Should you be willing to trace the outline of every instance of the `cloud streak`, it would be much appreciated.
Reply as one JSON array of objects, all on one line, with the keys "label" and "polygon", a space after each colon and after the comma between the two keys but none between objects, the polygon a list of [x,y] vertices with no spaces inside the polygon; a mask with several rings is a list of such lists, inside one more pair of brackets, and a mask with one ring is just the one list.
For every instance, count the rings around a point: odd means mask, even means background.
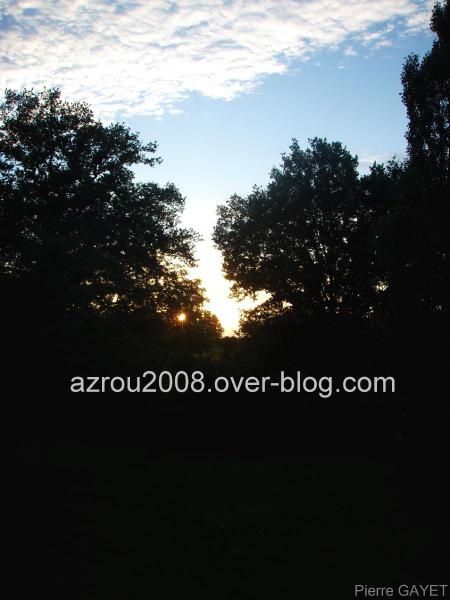
[{"label": "cloud streak", "polygon": [[388,44],[391,36],[414,33],[427,26],[432,3],[427,0],[208,0],[179,0],[175,2],[163,0],[0,0],[0,75],[3,88],[60,86],[69,98],[87,99],[103,117],[112,118],[119,113],[125,116],[149,114],[155,116],[177,111],[181,102],[195,92],[214,99],[231,100],[241,94],[253,91],[265,76],[286,73],[294,60],[308,60],[323,49],[347,48],[346,55],[352,55],[356,44],[377,48]]}]

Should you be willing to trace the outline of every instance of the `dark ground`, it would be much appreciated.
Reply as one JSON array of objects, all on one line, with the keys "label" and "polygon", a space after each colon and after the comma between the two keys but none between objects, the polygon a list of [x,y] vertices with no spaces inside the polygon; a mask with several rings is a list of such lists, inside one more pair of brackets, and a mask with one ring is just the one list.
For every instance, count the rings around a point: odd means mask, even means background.
[{"label": "dark ground", "polygon": [[99,446],[60,441],[56,445],[43,443],[17,449],[23,467],[17,476],[16,541],[29,566],[18,584],[33,582],[35,590],[55,591],[59,598],[105,599],[113,597],[132,599],[156,598],[185,599],[310,598],[352,598],[355,583],[383,585],[398,583],[442,583],[447,562],[446,545],[448,492],[445,466],[434,457],[397,452],[389,457],[342,455],[278,456],[189,453],[156,453],[140,446],[103,445]]},{"label": "dark ground", "polygon": [[12,510],[6,515],[14,530],[10,552],[19,568],[14,587],[17,599],[40,597],[91,599],[157,600],[332,599],[354,598],[354,584],[380,585],[446,583],[448,560],[448,418],[447,402],[436,395],[359,397],[305,402],[261,395],[172,399],[166,396],[150,403],[147,395],[54,395],[52,400],[42,394],[48,374],[41,368],[41,383],[36,375],[15,379],[3,416],[13,452]]}]

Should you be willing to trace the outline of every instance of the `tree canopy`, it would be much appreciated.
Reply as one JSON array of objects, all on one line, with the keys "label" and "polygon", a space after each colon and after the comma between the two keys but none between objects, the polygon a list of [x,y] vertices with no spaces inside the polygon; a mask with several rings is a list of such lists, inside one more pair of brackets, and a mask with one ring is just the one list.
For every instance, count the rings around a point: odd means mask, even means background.
[{"label": "tree canopy", "polygon": [[448,271],[449,243],[448,225],[449,221],[450,175],[450,8],[448,2],[434,4],[430,27],[436,36],[430,51],[421,59],[416,55],[410,55],[406,60],[402,71],[403,99],[408,114],[408,126],[406,134],[408,150],[403,183],[397,202],[396,225],[398,233],[404,241],[400,270],[409,274],[408,297],[403,296],[400,301],[406,305],[413,300],[418,311],[448,311],[447,275]]},{"label": "tree canopy", "polygon": [[[138,135],[121,123],[106,125],[95,119],[87,103],[64,102],[58,89],[39,91],[27,90],[21,92],[7,91],[0,110],[0,279],[9,299],[9,311],[28,324],[39,324],[41,332],[53,327],[57,329],[90,316],[110,315],[121,311],[129,314],[138,311],[155,322],[173,323],[177,310],[188,306],[193,314],[207,316],[202,307],[204,297],[198,282],[188,278],[188,270],[194,263],[193,249],[198,235],[180,225],[180,218],[185,200],[173,183],[162,187],[154,183],[135,182],[133,167],[138,164],[154,166],[161,160],[155,156],[156,143],[143,144]],[[219,331],[217,320],[212,329]]]},{"label": "tree canopy", "polygon": [[283,155],[281,167],[272,169],[270,182],[266,189],[256,188],[246,199],[234,195],[226,205],[219,207],[214,239],[219,249],[223,252],[225,271],[234,282],[235,294],[264,290],[271,295],[264,308],[259,307],[258,315],[287,311],[300,316],[367,314],[370,309],[375,288],[368,249],[368,239],[361,234],[366,228],[370,205],[368,198],[371,193],[370,185],[361,181],[357,169],[357,161],[341,143],[315,138],[310,141],[310,147],[303,151],[295,139],[288,154]]}]

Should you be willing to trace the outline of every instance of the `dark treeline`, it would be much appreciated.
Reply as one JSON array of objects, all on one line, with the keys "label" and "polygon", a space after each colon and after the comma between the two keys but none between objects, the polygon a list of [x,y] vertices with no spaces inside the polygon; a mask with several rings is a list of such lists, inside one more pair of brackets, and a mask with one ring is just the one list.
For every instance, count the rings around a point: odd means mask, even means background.
[{"label": "dark treeline", "polygon": [[[54,429],[66,435],[69,421],[76,420],[78,434],[93,418],[114,416],[138,430],[144,413],[147,438],[187,440],[246,440],[250,444],[283,439],[294,445],[315,440],[318,446],[350,438],[352,447],[411,443],[424,451],[431,443],[444,443],[445,354],[442,347],[447,324],[448,220],[450,145],[450,65],[449,4],[436,4],[430,24],[436,39],[426,57],[408,56],[402,72],[403,98],[408,117],[406,160],[373,165],[368,175],[360,176],[357,159],[340,143],[314,138],[304,150],[295,139],[265,188],[255,187],[247,197],[234,196],[220,208],[213,238],[224,257],[224,270],[237,296],[267,292],[267,300],[243,316],[239,338],[222,338],[219,321],[204,309],[204,293],[199,282],[189,277],[197,235],[179,223],[184,200],[176,186],[135,182],[133,167],[138,164],[157,166],[156,143],[145,144],[123,124],[105,125],[95,119],[87,104],[64,102],[58,89],[7,91],[0,109],[0,275],[5,389],[26,397],[12,417],[36,427],[33,416],[58,422]],[[206,375],[276,375],[280,370],[315,375],[396,376],[396,394],[362,394],[337,398],[255,395],[117,395],[82,396],[68,393],[70,379],[75,375],[135,375],[147,370],[203,370]]]}]

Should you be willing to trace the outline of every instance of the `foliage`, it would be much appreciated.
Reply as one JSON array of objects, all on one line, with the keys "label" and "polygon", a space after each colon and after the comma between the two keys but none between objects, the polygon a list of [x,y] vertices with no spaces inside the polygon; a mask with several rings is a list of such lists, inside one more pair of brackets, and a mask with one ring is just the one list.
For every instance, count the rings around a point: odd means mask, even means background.
[{"label": "foliage", "polygon": [[448,2],[435,4],[431,20],[431,29],[437,36],[430,51],[420,60],[416,54],[406,58],[402,74],[403,91],[402,96],[408,114],[408,127],[406,135],[408,146],[408,154],[405,174],[397,205],[395,226],[403,246],[399,268],[407,273],[410,284],[406,286],[408,293],[399,297],[399,301],[416,312],[448,312],[447,279],[449,250],[448,235],[450,184],[450,8]]},{"label": "foliage", "polygon": [[193,248],[198,236],[179,224],[185,201],[174,184],[135,183],[133,169],[136,164],[154,166],[161,160],[155,157],[156,143],[143,144],[136,133],[119,123],[105,125],[96,120],[87,104],[62,101],[60,90],[51,89],[38,93],[28,90],[17,92],[8,90],[0,110],[0,280],[9,302],[8,311],[40,334],[67,331],[87,319],[111,317],[114,313],[130,314],[137,311],[148,320],[170,324],[179,308],[188,304],[200,315],[204,297],[198,283],[187,278],[187,271],[194,263]]},{"label": "foliage", "polygon": [[377,294],[370,250],[370,216],[375,212],[370,203],[376,178],[381,179],[379,170],[374,169],[362,184],[357,171],[357,160],[339,143],[316,138],[310,141],[310,147],[303,151],[294,139],[289,154],[283,155],[281,167],[273,169],[270,182],[266,189],[256,188],[246,199],[234,195],[226,205],[219,207],[214,239],[224,256],[224,268],[229,278],[233,280],[235,293],[254,293],[263,289],[271,295],[266,308],[258,308],[251,318],[255,318],[257,314],[280,314],[288,308],[297,317],[352,315],[366,316],[370,313]]}]

